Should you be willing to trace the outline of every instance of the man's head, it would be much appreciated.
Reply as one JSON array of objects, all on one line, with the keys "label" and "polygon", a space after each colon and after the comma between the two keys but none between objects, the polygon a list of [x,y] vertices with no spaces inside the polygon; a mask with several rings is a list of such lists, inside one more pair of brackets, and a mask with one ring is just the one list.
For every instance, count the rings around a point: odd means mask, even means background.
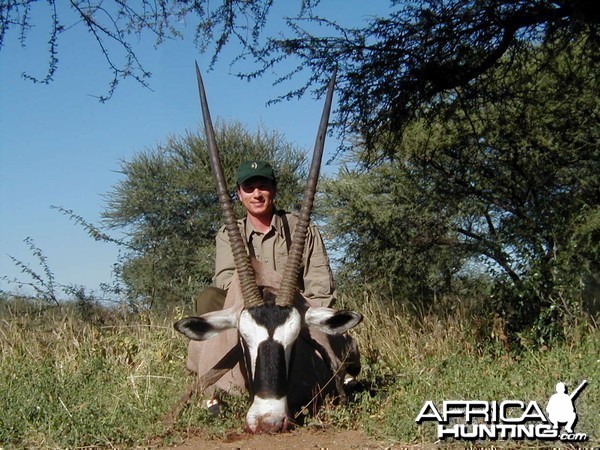
[{"label": "man's head", "polygon": [[238,197],[250,215],[257,217],[271,217],[274,211],[274,200],[276,193],[276,180],[273,168],[267,161],[253,160],[242,163],[238,168],[236,176]]}]

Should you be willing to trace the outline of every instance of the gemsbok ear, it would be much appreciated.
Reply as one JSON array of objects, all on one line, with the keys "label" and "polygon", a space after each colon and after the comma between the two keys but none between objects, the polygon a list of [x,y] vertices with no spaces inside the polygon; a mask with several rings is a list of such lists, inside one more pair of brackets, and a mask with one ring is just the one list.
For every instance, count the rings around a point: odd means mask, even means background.
[{"label": "gemsbok ear", "polygon": [[345,332],[359,324],[363,318],[362,314],[352,311],[345,310],[339,311],[330,308],[322,307],[311,307],[306,311],[305,318],[306,325],[313,326],[329,335],[338,335]]},{"label": "gemsbok ear", "polygon": [[175,329],[190,339],[198,341],[204,341],[210,339],[218,334],[222,331],[236,327],[237,323],[236,314],[229,310],[224,310],[207,313],[199,317],[187,317],[180,320],[174,324]]}]

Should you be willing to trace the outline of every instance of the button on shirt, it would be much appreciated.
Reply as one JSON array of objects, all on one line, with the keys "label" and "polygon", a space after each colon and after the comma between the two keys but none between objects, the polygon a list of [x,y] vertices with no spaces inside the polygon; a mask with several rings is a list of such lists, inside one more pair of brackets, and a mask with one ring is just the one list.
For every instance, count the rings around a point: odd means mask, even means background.
[{"label": "button on shirt", "polygon": [[[312,306],[331,306],[335,299],[335,287],[328,257],[320,234],[315,225],[311,222],[308,229],[306,243],[304,251],[302,277],[299,288]],[[288,255],[288,248],[284,226],[284,213],[289,225],[289,235],[292,236],[298,219],[296,215],[280,211],[273,216],[269,230],[265,233],[257,232],[250,222],[245,218],[238,221],[240,231],[245,238],[248,252],[264,264],[282,275]],[[224,289],[228,289],[235,269],[234,261],[225,227],[222,227],[216,237],[216,267],[213,282],[214,286]]]}]

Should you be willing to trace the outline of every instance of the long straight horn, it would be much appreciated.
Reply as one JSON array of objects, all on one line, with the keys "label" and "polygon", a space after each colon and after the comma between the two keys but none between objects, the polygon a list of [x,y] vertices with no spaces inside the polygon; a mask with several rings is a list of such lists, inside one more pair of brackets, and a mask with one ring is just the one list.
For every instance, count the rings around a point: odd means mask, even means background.
[{"label": "long straight horn", "polygon": [[304,197],[293,236],[290,250],[286,264],[282,281],[277,299],[277,304],[292,304],[294,299],[297,288],[297,283],[305,245],[306,237],[314,202],[327,130],[332,101],[333,94],[337,71],[336,66],[329,83],[325,103],[316,140],[309,174],[304,193]]},{"label": "long straight horn", "polygon": [[222,165],[219,156],[213,127],[207,102],[205,90],[199,68],[197,62],[195,64],[203,118],[211,166],[216,182],[219,202],[224,218],[226,228],[235,264],[240,282],[243,297],[245,305],[251,305],[261,303],[262,299],[255,281],[254,274],[246,251],[246,247],[233,212],[233,207],[223,172]]}]

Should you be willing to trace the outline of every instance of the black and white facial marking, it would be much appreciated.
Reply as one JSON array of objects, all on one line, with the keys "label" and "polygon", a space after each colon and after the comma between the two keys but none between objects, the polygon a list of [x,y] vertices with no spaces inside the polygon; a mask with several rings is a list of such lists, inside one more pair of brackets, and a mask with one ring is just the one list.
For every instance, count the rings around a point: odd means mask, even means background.
[{"label": "black and white facial marking", "polygon": [[341,334],[360,323],[363,315],[350,311],[338,311],[328,308],[307,308],[303,318],[300,311],[292,306],[281,306],[268,303],[242,310],[239,314],[232,309],[212,312],[199,317],[184,318],[175,324],[175,328],[189,338],[195,340],[207,340],[226,329],[237,328],[244,346],[248,376],[248,384],[254,399],[246,417],[246,430],[253,433],[284,431],[288,425],[289,415],[287,400],[289,374],[294,345],[303,326],[311,326],[331,335]]},{"label": "black and white facial marking", "polygon": [[246,419],[248,431],[275,432],[285,429],[288,421],[287,393],[288,387],[288,379],[292,350],[300,332],[302,321],[298,310],[290,306],[280,306],[268,303],[241,311],[238,329],[244,345],[246,356],[250,390],[253,397],[253,402],[248,412]]}]

